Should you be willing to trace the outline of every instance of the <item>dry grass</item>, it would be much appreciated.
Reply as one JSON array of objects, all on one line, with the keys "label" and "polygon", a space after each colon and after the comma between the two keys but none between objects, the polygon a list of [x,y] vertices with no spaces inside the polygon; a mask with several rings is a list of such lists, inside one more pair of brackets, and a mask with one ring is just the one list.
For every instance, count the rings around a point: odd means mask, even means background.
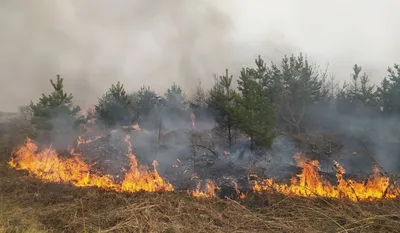
[{"label": "dry grass", "polygon": [[[400,201],[381,201],[373,203],[352,203],[348,201],[283,197],[275,195],[255,196],[249,196],[244,203],[240,204],[232,200],[200,200],[182,193],[153,193],[121,194],[89,188],[76,188],[69,185],[53,184],[45,184],[28,177],[23,173],[11,169],[6,165],[9,149],[0,146],[0,169],[0,232],[163,232],[167,233],[194,232],[296,232],[400,232]],[[11,136],[6,140],[14,140]]]}]

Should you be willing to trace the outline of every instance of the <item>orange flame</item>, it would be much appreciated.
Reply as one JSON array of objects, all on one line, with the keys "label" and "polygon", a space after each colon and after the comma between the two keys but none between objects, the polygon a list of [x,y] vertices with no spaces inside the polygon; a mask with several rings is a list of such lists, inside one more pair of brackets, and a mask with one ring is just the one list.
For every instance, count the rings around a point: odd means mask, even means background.
[{"label": "orange flame", "polygon": [[241,192],[238,187],[238,184],[237,183],[233,181],[232,183],[233,183],[235,190],[240,199],[244,199],[246,196],[246,194]]},{"label": "orange flame", "polygon": [[48,182],[69,183],[79,187],[96,187],[119,192],[130,192],[145,191],[149,192],[164,191],[172,191],[173,187],[161,178],[156,169],[157,164],[153,162],[154,168],[153,172],[139,167],[136,158],[133,154],[129,143],[128,155],[130,159],[130,169],[125,175],[124,180],[120,183],[115,182],[113,178],[109,175],[102,175],[91,173],[91,166],[85,163],[81,154],[73,152],[72,158],[60,158],[55,150],[47,149],[37,152],[38,146],[28,138],[25,144],[17,149],[9,162],[10,166],[18,170],[27,170],[30,175]]},{"label": "orange flame", "polygon": [[[124,139],[128,145],[128,149],[127,154],[130,160],[130,168],[125,174],[123,182],[116,182],[111,175],[106,174],[104,175],[94,172],[92,167],[84,161],[82,154],[70,150],[72,156],[68,158],[59,157],[56,151],[50,148],[38,152],[38,147],[32,140],[28,138],[25,144],[15,150],[8,164],[12,167],[18,170],[27,170],[30,175],[47,182],[69,183],[79,187],[95,187],[118,192],[132,192],[145,191],[149,192],[166,191],[174,191],[173,186],[164,180],[159,174],[157,170],[158,165],[156,161],[153,162],[153,171],[143,167],[139,167],[138,162],[133,152],[129,134]],[[298,166],[303,168],[302,173],[291,179],[290,184],[280,184],[271,179],[267,179],[260,182],[255,181],[253,188],[254,192],[278,192],[287,195],[292,195],[306,197],[314,197],[345,198],[354,201],[366,201],[385,198],[391,199],[400,197],[398,190],[391,183],[389,177],[385,177],[381,175],[378,168],[374,168],[373,174],[365,182],[359,182],[349,179],[344,179],[345,169],[336,162],[334,164],[337,170],[336,176],[338,184],[334,185],[321,178],[318,172],[320,169],[318,161],[307,159],[303,153],[297,153],[294,157]],[[189,191],[194,197],[205,198],[212,198],[216,197],[215,190],[219,189],[212,180],[206,180],[203,191],[199,182],[195,190]],[[245,194],[240,192],[236,183],[234,183],[235,189],[241,199],[245,198]],[[93,141],[79,138],[77,144],[79,145]],[[249,174],[249,180],[257,179],[258,177],[254,174]]]},{"label": "orange flame", "polygon": [[333,185],[322,179],[318,173],[320,169],[318,161],[314,160],[308,160],[303,153],[297,153],[294,157],[299,167],[302,167],[302,173],[291,179],[290,185],[277,183],[272,179],[267,179],[261,182],[254,182],[253,190],[257,192],[268,191],[275,191],[287,195],[291,195],[307,197],[345,198],[356,202],[359,201],[366,201],[384,198],[390,199],[399,197],[398,190],[390,184],[390,177],[384,177],[379,173],[379,169],[375,168],[373,176],[368,179],[364,182],[359,182],[349,179],[346,180],[343,176],[345,170],[336,161],[335,164],[337,171],[336,176],[338,183],[337,185]]},{"label": "orange flame", "polygon": [[201,189],[201,185],[200,181],[197,185],[196,190],[194,190],[191,192],[194,197],[201,198],[212,198],[216,197],[215,190],[219,189],[212,180],[206,180],[205,189],[203,192]]}]

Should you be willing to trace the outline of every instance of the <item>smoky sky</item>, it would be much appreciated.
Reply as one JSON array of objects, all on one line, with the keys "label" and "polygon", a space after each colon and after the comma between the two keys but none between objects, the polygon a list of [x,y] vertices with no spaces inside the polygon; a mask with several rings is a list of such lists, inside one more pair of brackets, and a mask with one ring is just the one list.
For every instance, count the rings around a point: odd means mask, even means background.
[{"label": "smoky sky", "polygon": [[324,68],[329,63],[329,68],[339,81],[348,79],[354,62],[364,66],[372,81],[378,84],[386,74],[387,67],[400,62],[399,43],[400,29],[399,2],[395,0],[355,0],[351,1],[285,0],[278,1],[266,0],[154,0],[150,1],[138,0],[43,0],[39,1],[17,0],[2,0],[0,4],[0,110],[13,112],[17,107],[38,99],[41,93],[51,91],[49,80],[59,74],[65,78],[66,91],[74,93],[76,103],[83,105],[96,103],[98,97],[113,84],[120,80],[128,91],[136,90],[143,85],[149,85],[162,94],[174,81],[187,90],[192,90],[200,78],[205,86],[212,84],[215,72],[222,74],[227,67],[237,74],[242,66],[253,65],[255,57],[260,54],[268,61],[279,61],[284,54],[304,52],[313,61]]}]

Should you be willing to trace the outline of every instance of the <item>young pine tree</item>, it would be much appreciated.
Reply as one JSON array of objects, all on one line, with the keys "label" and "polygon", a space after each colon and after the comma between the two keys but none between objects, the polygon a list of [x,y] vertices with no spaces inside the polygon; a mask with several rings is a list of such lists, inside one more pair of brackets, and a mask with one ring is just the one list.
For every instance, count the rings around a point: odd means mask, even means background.
[{"label": "young pine tree", "polygon": [[187,109],[188,105],[185,95],[180,87],[174,83],[167,91],[165,94],[164,111],[171,119],[178,117],[179,118],[183,116]]},{"label": "young pine tree", "polygon": [[50,82],[54,90],[48,95],[42,94],[42,96],[35,105],[32,101],[29,106],[32,117],[31,119],[32,123],[36,128],[46,130],[51,130],[58,126],[59,129],[64,128],[71,128],[75,126],[84,121],[83,117],[77,118],[77,114],[80,110],[80,106],[74,106],[72,102],[73,97],[71,93],[69,94],[65,93],[63,83],[64,79],[58,74],[55,83],[51,78]]},{"label": "young pine tree", "polygon": [[325,100],[328,93],[324,86],[325,81],[327,76],[326,72],[320,72],[314,64],[310,64],[307,58],[306,58],[301,54],[298,56],[285,56],[282,60],[280,65],[272,64],[272,66],[268,68],[264,68],[263,61],[259,59],[257,63],[258,67],[258,73],[263,72],[262,82],[263,88],[269,98],[277,107],[281,120],[288,128],[290,132],[299,133],[305,128],[303,122],[305,117],[306,109],[311,105]]},{"label": "young pine tree", "polygon": [[159,106],[161,97],[157,95],[155,91],[148,87],[143,86],[136,92],[131,96],[133,109],[138,115],[138,122],[142,128],[147,129],[158,129],[158,122],[161,116],[159,115],[161,114]]},{"label": "young pine tree", "polygon": [[277,119],[275,108],[270,102],[264,91],[262,86],[257,79],[257,70],[248,68],[242,70],[241,75],[238,80],[239,88],[241,95],[236,95],[236,100],[238,104],[234,113],[234,118],[238,123],[239,128],[250,137],[250,149],[253,150],[255,145],[262,146],[270,146],[273,140],[276,136],[275,127],[276,127]]},{"label": "young pine tree", "polygon": [[378,93],[376,89],[375,85],[370,84],[370,80],[366,73],[362,74],[361,75],[362,67],[356,64],[353,67],[353,72],[351,75],[351,82],[347,89],[342,94],[338,96],[338,100],[337,105],[339,112],[344,114],[369,115],[373,113],[378,113],[379,102]]},{"label": "young pine tree", "polygon": [[132,102],[131,98],[127,95],[122,84],[119,81],[115,86],[113,83],[109,90],[99,99],[98,103],[95,107],[96,117],[98,121],[104,123],[106,126],[111,127],[117,125],[122,125],[131,124],[137,119],[137,114],[133,111]]},{"label": "young pine tree", "polygon": [[233,142],[235,122],[233,114],[234,114],[236,104],[235,101],[236,93],[231,87],[233,76],[229,74],[228,69],[226,69],[226,73],[224,76],[220,76],[216,83],[210,92],[210,98],[208,104],[213,113],[215,120],[217,124],[216,129],[218,133],[227,138],[228,145],[231,146]]},{"label": "young pine tree", "polygon": [[385,115],[400,115],[400,65],[396,64],[395,64],[393,68],[388,67],[389,76],[383,80],[381,87],[379,89],[379,95],[382,108]]},{"label": "young pine tree", "polygon": [[196,85],[196,90],[191,97],[189,101],[189,104],[191,111],[197,119],[203,120],[208,119],[209,115],[208,102],[210,97],[208,92],[204,89],[200,80],[199,79],[197,86]]}]

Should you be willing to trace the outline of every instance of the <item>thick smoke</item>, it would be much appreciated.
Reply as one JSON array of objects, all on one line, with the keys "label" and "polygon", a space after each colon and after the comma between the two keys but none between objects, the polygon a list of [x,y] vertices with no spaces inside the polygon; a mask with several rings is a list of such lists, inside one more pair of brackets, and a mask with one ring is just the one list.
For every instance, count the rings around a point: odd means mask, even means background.
[{"label": "thick smoke", "polygon": [[66,78],[66,87],[73,93],[78,104],[93,104],[110,85],[118,80],[125,84],[128,90],[133,90],[142,85],[149,85],[162,93],[174,80],[188,90],[193,89],[195,80],[200,78],[206,86],[212,84],[212,74],[230,68],[235,73],[244,65],[252,65],[255,56],[261,54],[268,60],[279,60],[283,54],[303,52],[323,67],[328,63],[339,79],[346,79],[353,63],[361,63],[376,83],[384,76],[386,67],[399,60],[398,50],[399,22],[396,10],[399,3],[395,1],[378,2],[373,0],[339,1],[323,2],[314,0],[300,1],[289,0],[281,2],[256,0],[250,2],[221,0],[217,1],[203,0],[144,1],[140,0],[114,2],[86,0],[82,1],[64,0],[34,2],[19,0],[5,0],[0,2],[0,66],[2,82],[0,108],[4,111],[13,111],[51,88],[47,81],[58,73]]}]

